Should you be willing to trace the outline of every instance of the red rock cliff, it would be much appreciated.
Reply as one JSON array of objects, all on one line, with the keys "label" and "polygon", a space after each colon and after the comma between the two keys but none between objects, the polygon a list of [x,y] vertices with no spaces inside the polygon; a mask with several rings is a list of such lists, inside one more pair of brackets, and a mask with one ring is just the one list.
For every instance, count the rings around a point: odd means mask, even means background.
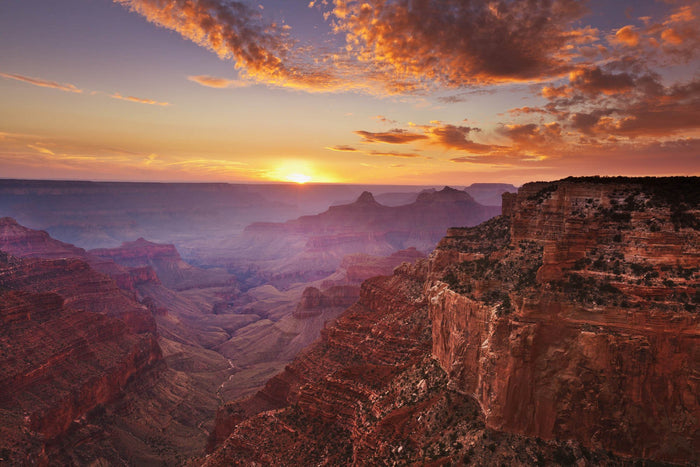
[{"label": "red rock cliff", "polygon": [[700,461],[700,363],[699,266],[698,179],[569,179],[551,184],[528,184],[506,204],[506,214],[473,228],[451,228],[428,261],[398,268],[392,278],[375,278],[363,283],[360,300],[324,332],[322,337],[254,397],[227,405],[220,413],[210,447],[219,446],[206,461],[207,466],[225,463],[310,464],[434,463],[530,465],[534,464],[593,465],[623,462],[604,453],[611,450],[622,457],[693,464]]},{"label": "red rock cliff", "polygon": [[577,439],[585,444],[626,455],[675,462],[697,462],[700,442],[700,317],[698,313],[698,286],[700,259],[700,234],[698,230],[698,179],[624,180],[588,179],[524,185],[504,217],[471,229],[452,229],[439,245],[432,258],[432,280],[429,292],[430,313],[433,323],[433,353],[459,389],[478,398],[486,416],[486,425],[502,430],[553,439]]},{"label": "red rock cliff", "polygon": [[[4,457],[14,463],[45,464],[50,460],[52,442],[70,429],[72,423],[100,405],[110,402],[119,396],[129,380],[162,358],[154,333],[153,319],[147,311],[137,303],[131,303],[110,280],[92,270],[79,260],[21,260],[3,255],[0,259],[0,376],[0,443]],[[104,305],[98,305],[101,296],[107,297]],[[90,274],[96,275],[96,280],[87,280]]]}]

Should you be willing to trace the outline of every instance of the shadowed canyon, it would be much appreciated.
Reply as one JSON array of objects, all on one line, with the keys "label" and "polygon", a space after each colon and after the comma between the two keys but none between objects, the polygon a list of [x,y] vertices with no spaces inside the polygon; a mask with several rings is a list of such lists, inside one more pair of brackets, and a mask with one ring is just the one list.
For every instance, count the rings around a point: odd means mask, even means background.
[{"label": "shadowed canyon", "polygon": [[700,462],[700,179],[693,177],[655,178],[587,177],[522,185],[476,184],[466,187],[179,184],[0,181],[0,465],[691,465]]}]

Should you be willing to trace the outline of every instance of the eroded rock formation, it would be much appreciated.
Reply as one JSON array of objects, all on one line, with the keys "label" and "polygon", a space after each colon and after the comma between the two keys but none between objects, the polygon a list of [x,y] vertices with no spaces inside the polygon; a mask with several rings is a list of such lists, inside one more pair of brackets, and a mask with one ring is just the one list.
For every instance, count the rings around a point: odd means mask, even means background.
[{"label": "eroded rock formation", "polygon": [[130,380],[142,373],[163,357],[157,343],[153,318],[146,308],[128,300],[110,279],[92,270],[80,260],[59,260],[19,259],[0,253],[0,416],[2,423],[0,442],[5,460],[15,463],[47,463],[56,440],[67,432],[78,419],[85,418],[92,410],[117,398]]},{"label": "eroded rock formation", "polygon": [[207,270],[195,267],[184,262],[173,244],[158,244],[140,238],[132,242],[124,242],[119,248],[89,250],[91,255],[98,258],[112,261],[120,265],[133,269],[141,270],[145,268],[152,268],[164,285],[173,290],[184,290],[194,288],[198,288],[235,285],[235,279],[221,270]]},{"label": "eroded rock formation", "polygon": [[700,324],[698,288],[700,267],[699,179],[605,179],[591,178],[525,185],[518,194],[504,197],[504,215],[474,228],[451,228],[429,260],[398,268],[392,276],[365,281],[359,302],[338,318],[312,346],[254,396],[228,405],[219,412],[207,466],[228,462],[297,463],[448,462],[485,464],[591,464],[628,462],[610,456],[691,464],[700,461]]},{"label": "eroded rock formation", "polygon": [[498,429],[546,438],[577,439],[590,446],[613,450],[619,454],[677,462],[697,461],[700,450],[700,318],[698,314],[698,288],[700,257],[698,179],[660,179],[612,180],[586,179],[524,185],[510,207],[504,202],[504,216],[473,229],[452,229],[434,252],[429,294],[433,331],[433,353],[459,389],[476,397],[485,411],[487,425]]}]

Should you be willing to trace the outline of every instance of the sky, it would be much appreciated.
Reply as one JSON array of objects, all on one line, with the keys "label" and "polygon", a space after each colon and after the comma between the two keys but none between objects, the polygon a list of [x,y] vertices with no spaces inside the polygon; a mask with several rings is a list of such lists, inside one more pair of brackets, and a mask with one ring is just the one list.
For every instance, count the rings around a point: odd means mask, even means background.
[{"label": "sky", "polygon": [[237,182],[297,182],[424,185],[466,185],[479,182],[521,183],[584,175],[700,175],[700,1],[646,0],[528,0],[506,1],[446,0],[259,0],[1,0],[0,15],[0,178],[140,181]]}]

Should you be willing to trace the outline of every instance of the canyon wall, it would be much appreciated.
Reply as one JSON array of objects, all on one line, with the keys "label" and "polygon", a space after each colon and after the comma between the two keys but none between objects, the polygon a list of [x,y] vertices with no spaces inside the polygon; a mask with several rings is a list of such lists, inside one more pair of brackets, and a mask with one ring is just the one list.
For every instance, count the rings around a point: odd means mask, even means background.
[{"label": "canyon wall", "polygon": [[589,446],[612,450],[623,455],[677,462],[697,461],[700,448],[700,317],[698,313],[698,286],[700,259],[700,234],[698,230],[698,180],[690,179],[609,181],[595,179],[526,184],[513,199],[504,200],[504,216],[472,229],[452,229],[434,252],[429,293],[430,313],[433,323],[433,353],[459,390],[474,396],[481,403],[488,427],[550,439],[577,439]]},{"label": "canyon wall", "polygon": [[640,459],[689,464],[700,462],[700,323],[698,288],[700,265],[698,178],[656,179],[606,179],[590,178],[524,185],[517,195],[504,196],[503,215],[472,228],[451,228],[428,260],[399,267],[391,277],[369,279],[362,286],[360,300],[323,331],[321,338],[253,397],[228,404],[219,413],[205,465],[233,462],[368,464],[374,462],[423,463],[600,465],[633,463]]},{"label": "canyon wall", "polygon": [[128,382],[161,360],[162,355],[156,339],[154,319],[145,308],[127,298],[110,279],[92,270],[80,260],[60,260],[18,259],[0,252],[0,393],[1,447],[4,459],[14,463],[45,464],[49,462],[52,444],[92,411],[120,397]]}]

